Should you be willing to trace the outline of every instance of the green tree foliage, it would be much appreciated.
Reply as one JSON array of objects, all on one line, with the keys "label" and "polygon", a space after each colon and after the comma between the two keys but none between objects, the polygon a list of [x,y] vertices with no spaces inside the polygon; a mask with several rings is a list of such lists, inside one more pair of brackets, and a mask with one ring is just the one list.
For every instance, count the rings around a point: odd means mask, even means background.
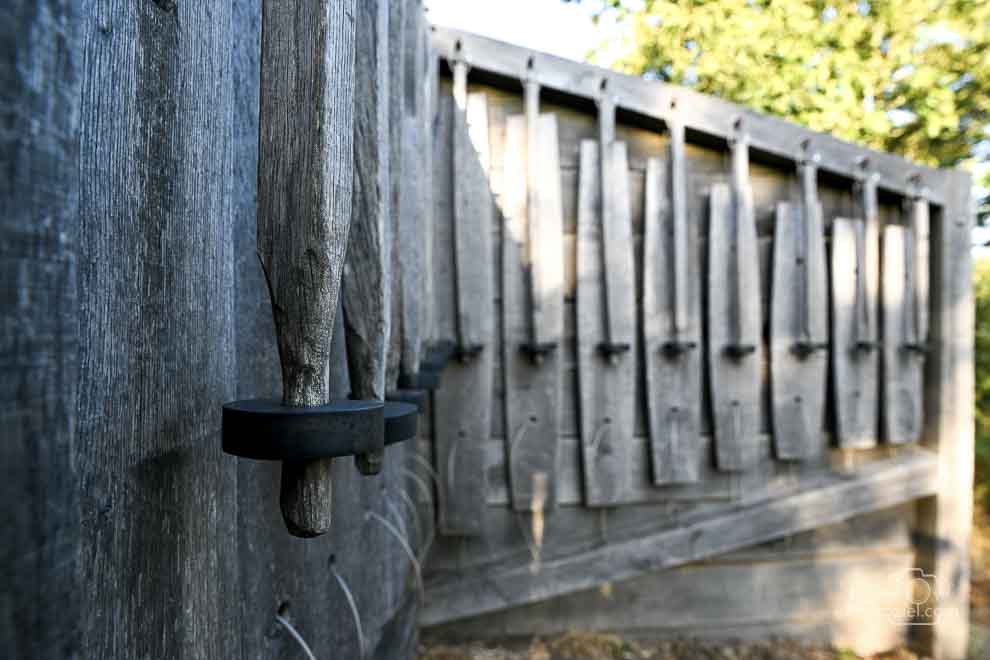
[{"label": "green tree foliage", "polygon": [[[990,112],[990,3],[985,0],[832,0],[599,0],[601,11],[613,14],[629,28],[630,42],[610,66],[626,72],[684,85],[766,112],[788,118],[816,130],[882,150],[898,153],[920,163],[939,166],[965,165],[987,147]],[[990,187],[990,174],[983,181]]]},{"label": "green tree foliage", "polygon": [[984,498],[990,498],[990,256],[975,260],[974,267],[975,332],[975,416],[976,438],[976,480],[983,492]]}]

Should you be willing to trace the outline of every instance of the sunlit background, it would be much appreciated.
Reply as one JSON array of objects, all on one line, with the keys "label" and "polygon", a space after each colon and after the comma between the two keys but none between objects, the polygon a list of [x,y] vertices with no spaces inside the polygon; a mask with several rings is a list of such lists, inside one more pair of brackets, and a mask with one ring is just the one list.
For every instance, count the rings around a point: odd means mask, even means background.
[{"label": "sunlit background", "polygon": [[[617,12],[609,9],[607,0],[587,0],[566,2],[559,0],[425,0],[429,17],[434,24],[451,27],[540,51],[608,67],[630,52],[633,41],[633,26],[617,19]],[[974,148],[970,161],[963,165],[973,172],[976,181],[986,181],[990,157],[990,129],[987,140]],[[958,37],[942,26],[934,25],[927,29],[929,39],[951,42]],[[990,241],[990,225],[974,230],[974,247],[981,253],[986,251],[981,247]],[[909,121],[909,113],[893,110],[886,113],[893,123]],[[640,0],[627,0],[621,4],[628,8],[642,7]],[[986,189],[978,186],[977,196],[987,195]],[[869,3],[859,2],[867,7]]]}]

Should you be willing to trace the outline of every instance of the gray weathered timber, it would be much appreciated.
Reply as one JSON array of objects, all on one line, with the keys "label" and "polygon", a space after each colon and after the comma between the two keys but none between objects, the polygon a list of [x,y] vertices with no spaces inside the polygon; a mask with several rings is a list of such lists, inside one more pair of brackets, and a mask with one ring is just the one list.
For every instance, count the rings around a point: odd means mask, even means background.
[{"label": "gray weathered timber", "polygon": [[437,342],[437,318],[434,293],[436,278],[430,267],[433,261],[434,232],[435,228],[434,207],[433,161],[434,151],[434,127],[438,109],[438,61],[432,52],[430,35],[431,27],[424,12],[419,12],[420,23],[417,41],[421,63],[419,78],[422,88],[419,115],[424,147],[419,157],[425,180],[420,188],[421,238],[424,248],[424,274],[421,280],[423,287],[421,294],[423,302],[420,309],[424,345],[431,346]]},{"label": "gray weathered timber", "polygon": [[687,182],[683,125],[672,122],[668,165],[658,158],[647,161],[643,242],[643,328],[646,369],[646,400],[653,482],[658,485],[695,483],[699,480],[703,451],[700,435],[701,363],[700,256],[698,245],[698,224],[687,217]]},{"label": "gray weathered timber", "polygon": [[669,568],[719,555],[737,549],[845,520],[874,510],[893,506],[935,493],[938,485],[936,456],[926,451],[909,451],[890,458],[876,461],[852,472],[824,476],[788,494],[747,503],[727,513],[649,534],[644,534],[541,564],[535,574],[527,564],[463,575],[457,580],[428,585],[425,603],[420,620],[423,625],[433,625],[594,587],[600,583],[624,579],[646,572]]},{"label": "gray weathered timber", "polygon": [[[587,506],[612,506],[627,497],[634,470],[634,435],[636,363],[631,344],[632,336],[610,334],[609,325],[615,330],[633,329],[636,313],[626,148],[624,143],[612,141],[601,147],[593,141],[586,140],[581,143],[576,259],[577,279],[576,296],[580,430],[585,499]],[[610,352],[606,345],[616,341],[625,342],[627,350],[622,354]],[[607,163],[611,171],[608,179],[603,177],[601,169]],[[609,157],[600,157],[601,150],[611,152]],[[608,278],[608,268],[613,268],[612,278]]]},{"label": "gray weathered timber", "polygon": [[389,74],[389,191],[390,225],[389,234],[391,243],[390,286],[390,326],[386,381],[386,390],[397,388],[402,352],[402,285],[400,263],[401,246],[399,242],[400,196],[403,175],[404,113],[404,92],[406,68],[403,61],[405,50],[405,24],[408,0],[388,2],[389,16],[389,55],[390,59]]},{"label": "gray weathered timber", "polygon": [[[559,341],[563,328],[563,249],[560,174],[558,163],[557,124],[553,115],[539,116],[538,159],[540,163],[538,186],[532,191],[527,170],[527,116],[517,115],[507,119],[504,173],[503,207],[506,218],[502,239],[503,361],[505,372],[505,414],[506,442],[513,507],[523,511],[541,510],[552,506],[557,458],[557,413],[560,400],[560,351],[550,351],[538,365],[525,354],[523,347],[533,341],[531,321],[533,316],[539,317],[542,340]],[[532,257],[540,262],[539,301],[530,300],[527,274],[533,268]],[[539,225],[531,228],[528,198],[535,198],[539,208]],[[530,315],[533,306],[540,306],[540,314]]]},{"label": "gray weathered timber", "polygon": [[[269,287],[282,368],[284,404],[311,407],[329,401],[326,369],[351,220],[353,175],[354,57],[356,6],[353,0],[341,3],[267,2],[263,3],[260,103],[258,218],[258,251]],[[282,512],[292,534],[308,537],[325,533],[330,525],[332,486],[330,480],[332,459],[305,462],[283,461]]]},{"label": "gray weathered timber", "polygon": [[[389,11],[385,0],[372,0],[360,3],[358,7],[355,43],[354,83],[353,194],[349,242],[341,287],[352,398],[384,400],[391,319],[391,233],[389,111]],[[363,472],[374,474],[380,470],[384,454],[384,438],[369,443],[370,451],[356,456],[357,467]]]},{"label": "gray weathered timber", "polygon": [[949,580],[937,579],[933,587],[934,607],[938,607],[939,619],[934,627],[922,627],[931,655],[940,660],[960,660],[966,657],[969,638],[970,540],[972,526],[974,443],[974,420],[973,416],[974,314],[972,279],[971,229],[975,220],[971,176],[963,172],[953,172],[946,193],[946,202],[938,222],[932,225],[931,242],[932,275],[930,328],[932,352],[926,366],[926,406],[924,444],[937,451],[938,490],[935,497],[919,502],[917,513],[918,530],[926,539],[919,552],[919,566],[935,576],[951,576]]},{"label": "gray weathered timber", "polygon": [[759,334],[759,277],[755,226],[753,220],[751,194],[746,183],[737,186],[734,195],[725,183],[712,186],[710,197],[708,269],[708,332],[709,372],[717,465],[720,470],[733,471],[750,469],[757,460],[760,422],[760,374],[762,359],[762,339]]},{"label": "gray weathered timber", "polygon": [[[82,642],[76,657],[220,657],[239,652],[241,631],[235,625],[239,595],[236,461],[220,452],[220,407],[236,394],[231,177],[234,92],[230,69],[232,11],[230,4],[86,2],[80,16],[85,32],[80,117],[78,252],[79,316],[61,321],[79,336],[78,396],[58,404],[77,413],[76,452],[70,457],[79,475],[77,498],[85,521],[79,550]],[[49,49],[44,51],[62,62],[76,61],[69,43]],[[53,96],[44,106],[72,108],[72,101]],[[45,516],[54,514],[59,501],[44,502]],[[67,609],[59,626],[69,625]]]},{"label": "gray weathered timber", "polygon": [[882,439],[889,444],[902,444],[919,441],[923,426],[923,373],[924,359],[913,339],[915,320],[913,306],[914,283],[911,274],[911,261],[914,256],[913,236],[910,227],[890,224],[884,227],[882,233],[882,266],[881,299],[882,303],[881,404]]},{"label": "gray weathered timber", "polygon": [[81,528],[76,411],[79,297],[77,286],[80,187],[79,164],[80,95],[85,57],[82,46],[84,12],[73,2],[38,3],[33,0],[15,0],[0,7],[0,39],[5,55],[0,70],[0,113],[5,117],[0,142],[0,166],[5,174],[0,181],[0,353],[0,450],[3,541],[0,555],[0,656],[13,659],[80,657],[80,608],[91,603],[81,592],[78,556]]},{"label": "gray weathered timber", "polygon": [[421,279],[424,275],[426,266],[422,239],[422,217],[419,210],[421,194],[419,188],[426,184],[422,164],[422,151],[425,147],[425,141],[416,118],[406,116],[402,122],[403,145],[402,150],[402,180],[399,195],[399,222],[396,240],[399,245],[399,267],[401,275],[401,375],[415,376],[419,370],[422,350],[422,323],[420,307],[423,303]]},{"label": "gray weathered timber", "polygon": [[[455,338],[461,357],[451,361],[445,369],[442,385],[433,395],[434,436],[441,493],[438,528],[445,535],[481,535],[485,529],[486,495],[485,448],[491,433],[492,366],[495,350],[492,246],[491,242],[494,204],[488,184],[488,140],[487,103],[484,94],[467,94],[466,76],[455,82],[453,103],[449,104],[451,112],[438,125],[448,125],[450,130],[438,132],[438,141],[447,138],[450,149],[442,153],[449,159],[453,202],[451,214],[444,216],[437,205],[437,236],[447,233],[442,223],[448,222],[454,239],[451,248],[456,275],[454,309],[446,309],[438,302],[438,318],[447,313],[456,326]],[[439,161],[435,172],[439,178],[442,172]]]},{"label": "gray weathered timber", "polygon": [[863,221],[837,218],[832,221],[831,261],[832,313],[832,370],[837,442],[841,448],[865,448],[875,446],[877,437],[877,409],[879,396],[877,378],[877,354],[868,336],[861,340],[860,310],[867,306],[861,301],[864,297],[872,299],[866,280],[867,266],[860,261],[868,252],[863,245],[866,239]]},{"label": "gray weathered timber", "polygon": [[633,253],[626,146],[615,147],[615,100],[604,81],[599,103],[599,200],[600,248],[602,264],[602,299],[605,322],[602,348],[614,363],[622,353],[632,353],[636,331],[634,262]]},{"label": "gray weathered timber", "polygon": [[803,460],[823,453],[826,448],[820,444],[824,420],[827,368],[827,302],[825,249],[820,206],[814,198],[811,207],[785,203],[778,204],[776,209],[771,300],[770,347],[773,432],[776,457],[782,460]]},{"label": "gray weathered timber", "polygon": [[673,100],[688,129],[726,140],[734,137],[739,117],[745,124],[752,149],[781,159],[795,161],[799,159],[795,146],[807,141],[813,141],[822,169],[852,182],[854,164],[866,155],[879,178],[878,184],[884,189],[909,195],[914,187],[908,176],[915,172],[922,173],[930,189],[930,201],[939,205],[943,200],[942,193],[950,176],[948,171],[923,167],[891,154],[874,151],[818,133],[778,118],[759,114],[741,106],[684,88],[615,72],[543,53],[535,54],[532,50],[448,28],[437,27],[433,35],[433,43],[440,57],[452,59],[457,41],[471,53],[474,67],[516,80],[526,68],[526,62],[538,54],[540,65],[529,74],[538,85],[590,101],[599,99],[602,79],[607,77],[609,89],[619,100],[618,108],[663,121],[669,118]]}]

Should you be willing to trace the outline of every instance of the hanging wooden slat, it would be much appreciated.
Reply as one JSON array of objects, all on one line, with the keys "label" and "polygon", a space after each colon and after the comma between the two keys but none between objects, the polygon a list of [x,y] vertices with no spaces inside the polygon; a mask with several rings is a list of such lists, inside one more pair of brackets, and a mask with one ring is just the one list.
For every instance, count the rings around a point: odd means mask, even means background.
[{"label": "hanging wooden slat", "polygon": [[865,248],[866,233],[863,220],[836,218],[832,224],[831,284],[832,288],[832,373],[835,408],[837,445],[843,448],[867,448],[876,445],[878,392],[877,352],[872,349],[875,344],[860,333],[869,332],[861,320],[862,310],[869,306],[861,300],[871,291],[866,283],[868,267],[859,260],[869,253]]},{"label": "hanging wooden slat", "polygon": [[912,247],[912,268],[913,288],[913,339],[919,349],[923,349],[928,346],[929,324],[930,232],[930,215],[929,202],[923,195],[920,189],[910,200],[910,228]]},{"label": "hanging wooden slat", "polygon": [[[552,115],[534,116],[535,92],[529,91],[529,115],[508,117],[506,123],[503,202],[506,220],[503,236],[503,317],[506,439],[513,507],[517,510],[534,511],[553,506],[557,450],[557,421],[560,392],[560,362],[555,347],[563,331],[563,266],[562,205],[556,118]],[[527,162],[533,163],[533,172],[528,171]],[[535,274],[531,281],[527,274],[531,271]],[[533,146],[527,159],[528,144]]]},{"label": "hanging wooden slat", "polygon": [[[603,148],[612,153],[609,158],[600,157],[601,147],[592,140],[581,141],[577,229],[577,287],[576,291],[580,428],[585,501],[588,506],[613,506],[627,497],[634,471],[635,371],[634,356],[601,349],[610,341],[609,324],[632,327],[635,320],[634,280],[631,268],[633,256],[626,147],[624,143],[613,142]],[[606,256],[624,259],[629,268],[616,268],[610,282],[606,271],[613,266]],[[607,178],[600,173],[607,163],[611,171]],[[613,310],[606,309],[609,301],[615,305]],[[605,189],[612,199],[606,203]]]},{"label": "hanging wooden slat", "polygon": [[923,401],[922,395],[923,377],[921,369],[923,355],[909,348],[914,341],[913,284],[911,261],[914,255],[910,228],[900,225],[886,225],[882,233],[882,290],[883,338],[881,395],[883,408],[881,419],[884,440],[889,444],[904,444],[917,441],[921,433]]},{"label": "hanging wooden slat", "polygon": [[635,334],[634,281],[627,171],[618,161],[619,149],[615,148],[615,99],[608,88],[606,79],[602,84],[599,102],[599,146],[600,166],[599,170],[600,244],[603,272],[603,297],[605,320],[605,332],[599,348],[613,364],[617,364],[620,355],[631,351]]},{"label": "hanging wooden slat", "polygon": [[485,448],[491,429],[494,314],[491,237],[494,208],[487,177],[488,168],[487,101],[485,94],[467,94],[467,65],[459,62],[454,69],[454,107],[449,122],[449,138],[442,132],[438,137],[451,140],[452,148],[448,153],[451,160],[453,211],[451,219],[455,270],[458,359],[447,365],[441,387],[435,391],[433,400],[435,448],[441,484],[439,528],[444,535],[478,535],[483,533],[486,507]]},{"label": "hanging wooden slat", "polygon": [[643,312],[646,370],[647,412],[653,480],[656,485],[693,483],[699,480],[702,448],[699,425],[701,392],[700,283],[697,225],[689,223],[687,216],[686,166],[683,125],[672,119],[668,124],[671,139],[669,164],[666,168],[660,159],[650,159],[647,164],[644,230],[643,291]]},{"label": "hanging wooden slat", "polygon": [[710,218],[708,292],[709,354],[711,394],[716,442],[716,465],[722,471],[740,471],[752,467],[759,458],[759,415],[761,343],[758,331],[760,314],[758,261],[752,200],[744,154],[745,141],[734,148],[734,191],[724,184],[712,186],[710,202]]},{"label": "hanging wooden slat", "polygon": [[770,340],[772,411],[774,443],[777,458],[783,460],[804,460],[820,454],[825,450],[822,437],[827,371],[827,325],[825,289],[826,278],[820,205],[814,195],[804,194],[803,209],[789,203],[779,203],[776,210],[772,279]]}]

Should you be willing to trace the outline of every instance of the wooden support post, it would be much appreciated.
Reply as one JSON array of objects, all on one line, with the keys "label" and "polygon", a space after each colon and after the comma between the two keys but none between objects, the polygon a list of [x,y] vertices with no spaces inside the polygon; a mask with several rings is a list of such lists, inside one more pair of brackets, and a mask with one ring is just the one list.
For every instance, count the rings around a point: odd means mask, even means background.
[{"label": "wooden support post", "polygon": [[[353,198],[349,244],[342,284],[342,292],[348,361],[352,398],[384,401],[386,392],[385,381],[391,318],[391,215],[389,119],[389,11],[385,0],[363,0],[358,6],[356,36],[353,157],[354,169]],[[384,460],[384,437],[371,444],[371,450],[355,456],[357,468],[364,474],[378,474]]]},{"label": "wooden support post", "polygon": [[[328,359],[352,212],[354,53],[356,8],[354,0],[338,2],[264,1],[261,66],[258,216],[258,251],[270,292],[283,376],[283,403],[294,406],[315,406],[329,402]],[[290,532],[301,537],[325,533],[331,524],[331,459],[282,463],[281,511]]]},{"label": "wooden support post", "polygon": [[962,172],[953,172],[945,194],[946,202],[931,233],[931,350],[926,371],[925,388],[926,410],[924,444],[937,452],[938,475],[936,496],[922,501],[918,506],[919,546],[919,566],[934,579],[932,602],[925,603],[938,611],[933,626],[918,626],[929,653],[937,660],[964,660],[969,640],[970,539],[972,523],[974,446],[974,312],[972,288],[971,230],[974,220],[971,176]]}]

